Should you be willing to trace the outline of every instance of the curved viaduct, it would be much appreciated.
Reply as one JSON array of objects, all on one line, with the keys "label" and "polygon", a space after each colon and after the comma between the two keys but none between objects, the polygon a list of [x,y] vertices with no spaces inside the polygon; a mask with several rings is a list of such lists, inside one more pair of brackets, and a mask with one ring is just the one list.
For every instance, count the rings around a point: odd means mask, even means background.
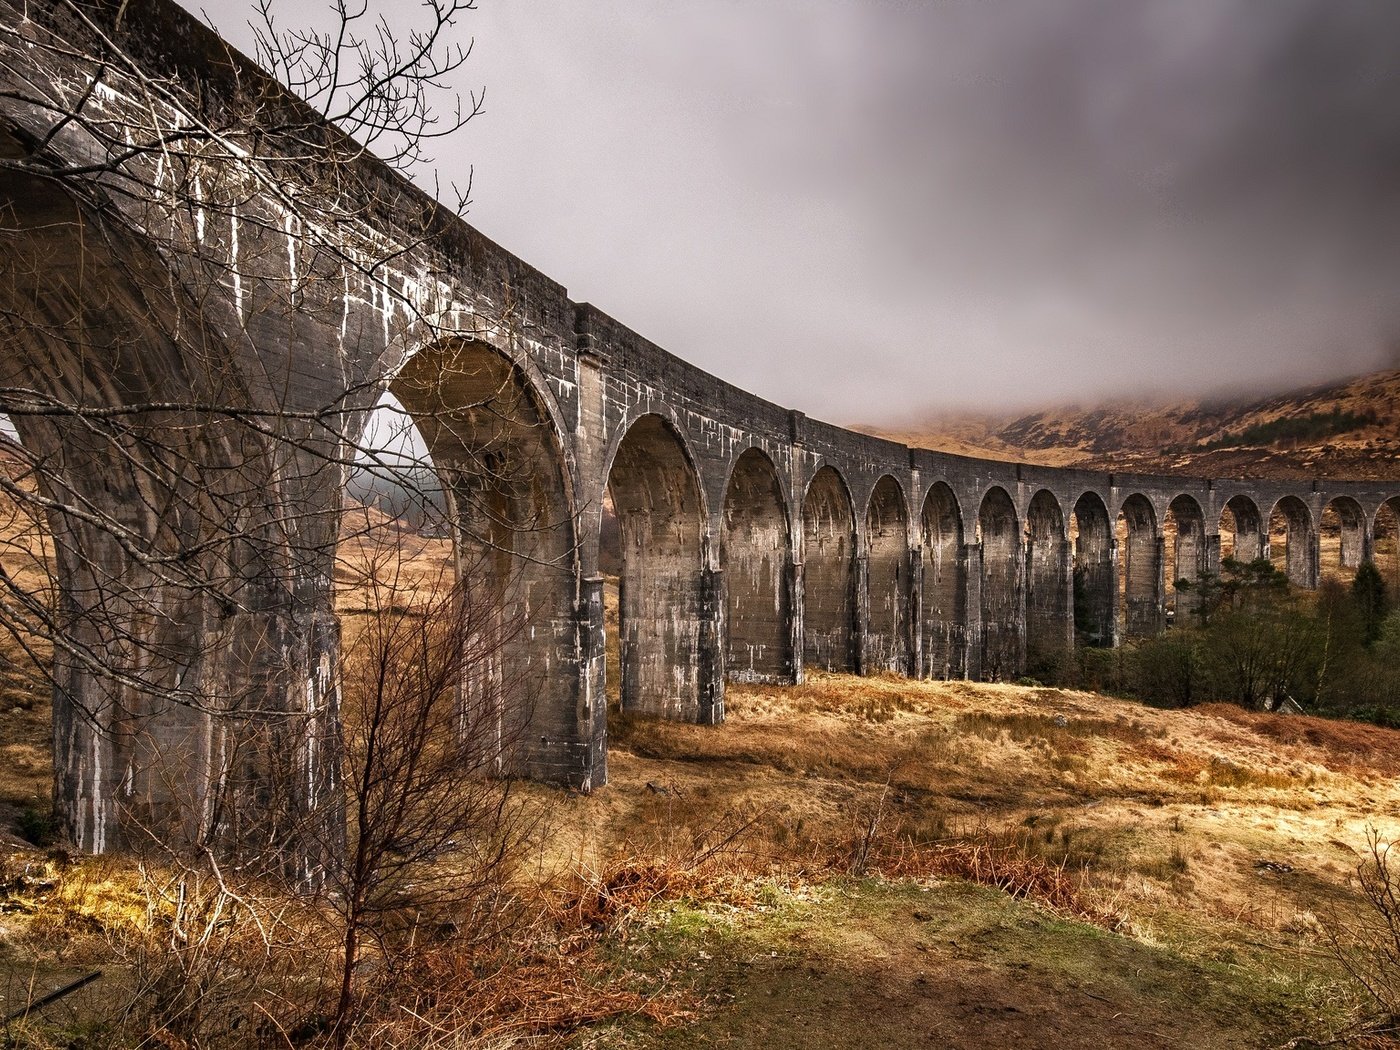
[{"label": "curved viaduct", "polygon": [[[256,86],[276,94],[263,75],[166,0],[133,0],[115,25],[116,5],[0,4],[5,97],[0,103],[7,277],[0,295],[8,336],[0,386],[49,402],[151,415],[150,405],[235,395],[243,412],[268,411],[258,439],[287,452],[260,482],[223,493],[230,514],[251,522],[222,561],[218,603],[194,583],[155,574],[129,551],[135,535],[200,565],[222,542],[202,519],[172,529],[147,490],[186,485],[137,442],[119,458],[84,444],[86,428],[9,407],[23,442],[65,463],[54,485],[91,507],[123,507],[121,534],[51,509],[62,593],[81,633],[89,612],[120,618],[102,588],[89,586],[93,565],[160,598],[179,643],[160,646],[159,702],[61,648],[55,671],[56,806],[70,839],[90,851],[127,841],[128,813],[178,809],[166,822],[203,837],[263,818],[259,770],[234,789],[213,741],[272,719],[307,790],[293,808],[315,807],[336,770],[311,730],[338,720],[332,569],[346,450],[386,388],[414,415],[457,510],[459,549],[478,573],[496,573],[500,616],[525,625],[503,662],[531,686],[521,772],[588,790],[606,781],[604,582],[599,566],[604,503],[610,499],[620,532],[620,642],[624,707],[701,724],[722,722],[726,680],[799,681],[811,667],[926,677],[1006,678],[1079,642],[1104,646],[1165,629],[1171,580],[1218,568],[1224,533],[1240,558],[1270,554],[1270,516],[1282,514],[1288,576],[1304,587],[1319,581],[1319,526],[1328,508],[1339,519],[1343,565],[1368,558],[1382,510],[1400,511],[1400,491],[1377,483],[1252,481],[1104,474],[962,457],[907,447],[816,421],[724,383],[654,345],[460,222],[434,216],[434,202],[375,164],[356,161],[369,233],[351,247],[313,243],[277,193],[251,193],[234,204],[170,222],[177,233],[156,237],[149,206],[86,172],[112,148],[59,115],[79,96],[111,126],[139,117],[133,72],[85,95],[102,53],[95,24],[145,73],[173,85],[162,104],[206,113]],[[203,477],[255,461],[191,408],[163,407],[161,424],[185,426]],[[340,437],[314,437],[299,423],[332,405],[347,422]],[[120,669],[128,656],[92,628],[84,645]],[[222,708],[183,699],[191,681],[216,682]],[[286,532],[258,524],[292,520],[304,543],[288,555]],[[214,817],[206,798],[217,782],[231,801]],[[389,245],[372,267],[361,265],[367,241]],[[248,181],[260,161],[222,159]],[[171,236],[189,243],[191,263],[170,247]]]},{"label": "curved viaduct", "polygon": [[[564,631],[555,640],[562,676],[579,681],[579,756],[540,773],[575,783],[599,782],[602,765],[602,576],[598,573],[601,507],[610,492],[621,535],[622,695],[624,706],[664,717],[704,723],[722,722],[725,680],[800,681],[806,668],[928,677],[1008,678],[1076,643],[1111,645],[1166,629],[1171,581],[1219,570],[1223,546],[1241,560],[1277,555],[1295,585],[1315,588],[1320,578],[1320,525],[1329,510],[1339,532],[1338,568],[1353,568],[1371,557],[1378,517],[1400,506],[1395,488],[1380,483],[1215,479],[1099,473],[979,459],[915,449],[819,422],[746,393],[680,360],[539,277],[536,294],[555,301],[572,326],[532,345],[516,378],[549,410],[557,462],[575,502],[558,510],[577,517],[577,558],[556,582],[562,594],[577,594],[577,643]],[[451,464],[454,448],[433,443],[435,461]],[[416,403],[402,375],[396,387],[407,406]],[[406,375],[432,358],[426,353],[409,362]],[[505,353],[478,343],[477,354]]]}]

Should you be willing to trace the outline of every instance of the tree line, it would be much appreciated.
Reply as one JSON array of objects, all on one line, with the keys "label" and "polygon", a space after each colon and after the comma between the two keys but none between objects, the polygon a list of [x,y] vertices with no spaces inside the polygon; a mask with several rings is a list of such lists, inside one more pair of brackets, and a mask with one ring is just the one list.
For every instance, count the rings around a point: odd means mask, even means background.
[{"label": "tree line", "polygon": [[[1211,702],[1230,702],[1256,710],[1279,710],[1293,703],[1309,712],[1400,726],[1400,609],[1375,564],[1364,562],[1349,585],[1334,579],[1325,580],[1315,592],[1291,587],[1286,575],[1265,558],[1249,561],[1224,558],[1218,571],[1175,580],[1176,608],[1173,626],[1157,637],[1131,640],[1118,648],[1102,648],[1079,641],[1072,654],[1031,655],[1027,674],[1039,681],[1134,697],[1155,705],[1178,707]],[[1076,598],[1082,583],[1076,575]]]}]

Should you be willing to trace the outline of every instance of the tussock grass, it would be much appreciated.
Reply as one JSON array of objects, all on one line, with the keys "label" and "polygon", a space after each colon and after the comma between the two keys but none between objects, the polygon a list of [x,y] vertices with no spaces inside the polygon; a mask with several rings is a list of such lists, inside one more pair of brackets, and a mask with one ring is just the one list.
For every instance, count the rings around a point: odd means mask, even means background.
[{"label": "tussock grass", "polygon": [[1212,704],[1196,708],[1197,712],[1218,718],[1243,728],[1263,739],[1308,751],[1322,764],[1339,772],[1358,776],[1379,775],[1389,777],[1400,776],[1400,749],[1397,744],[1395,731],[1367,723],[1300,715],[1284,717],[1258,712],[1251,712],[1231,704]]},{"label": "tussock grass", "polygon": [[[686,726],[610,713],[610,785],[586,798],[524,787],[557,814],[538,844],[539,863],[512,885],[520,924],[491,949],[449,935],[401,966],[371,981],[362,1045],[382,1047],[556,1042],[612,1024],[682,1032],[715,1014],[699,983],[676,975],[697,972],[695,931],[769,914],[779,899],[825,900],[872,885],[983,886],[1022,908],[1215,965],[1256,967],[1263,983],[1275,951],[1314,961],[1327,914],[1357,905],[1349,883],[1366,823],[1400,811],[1400,788],[1385,776],[1400,736],[1385,730],[1254,715],[1228,708],[1164,712],[1068,690],[817,674],[800,687],[731,685],[725,727]],[[144,942],[160,925],[136,882],[88,862],[0,890],[0,923],[23,924],[7,948],[30,958],[62,948],[70,960]],[[621,949],[653,939],[662,916],[675,943],[640,961]],[[810,905],[801,921],[822,926],[824,906]],[[314,992],[319,976],[301,978]]]},{"label": "tussock grass", "polygon": [[[1084,893],[1078,865],[1085,862],[1066,850],[1056,857],[1054,850],[1041,848],[1040,838],[1024,828],[993,828],[982,824],[929,841],[922,840],[928,829],[909,829],[898,823],[885,828],[871,822],[853,833],[829,859],[830,869],[859,875],[876,874],[888,879],[956,878],[996,889],[1014,898],[1034,902],[1063,917],[1088,922],[1114,930],[1123,928],[1127,920],[1121,913],[1105,908]],[[1065,828],[1060,839],[1067,847],[1071,837]]]}]

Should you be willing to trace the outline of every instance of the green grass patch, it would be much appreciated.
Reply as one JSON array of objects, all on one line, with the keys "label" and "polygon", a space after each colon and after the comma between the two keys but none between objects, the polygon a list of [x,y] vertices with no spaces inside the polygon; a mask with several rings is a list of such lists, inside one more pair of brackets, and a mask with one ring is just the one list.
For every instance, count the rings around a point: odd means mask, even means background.
[{"label": "green grass patch", "polygon": [[613,948],[626,979],[689,987],[702,1004],[693,1023],[662,1029],[632,1020],[593,1030],[576,1046],[637,1048],[730,1046],[783,1050],[879,1046],[894,1049],[946,1045],[1079,1045],[1069,1033],[1092,1032],[1098,1046],[1254,1047],[1301,1036],[1325,1037],[1330,1017],[1323,1001],[1328,981],[1284,953],[1252,948],[1205,959],[1053,916],[1038,907],[959,880],[918,883],[859,879],[831,881],[813,889],[774,885],[756,892],[752,903],[676,901],[656,907]]}]

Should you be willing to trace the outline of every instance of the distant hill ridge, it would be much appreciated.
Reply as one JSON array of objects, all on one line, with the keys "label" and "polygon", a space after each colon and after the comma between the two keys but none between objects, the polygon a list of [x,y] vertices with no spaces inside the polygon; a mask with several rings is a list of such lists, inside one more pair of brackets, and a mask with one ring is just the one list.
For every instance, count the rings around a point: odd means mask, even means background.
[{"label": "distant hill ridge", "polygon": [[1017,415],[948,414],[899,428],[858,425],[853,428],[924,448],[999,459],[1124,472],[1168,473],[1223,477],[1400,479],[1400,370],[1389,370],[1267,397],[1211,398],[1170,405],[1120,401],[1087,409],[1075,406]]}]

